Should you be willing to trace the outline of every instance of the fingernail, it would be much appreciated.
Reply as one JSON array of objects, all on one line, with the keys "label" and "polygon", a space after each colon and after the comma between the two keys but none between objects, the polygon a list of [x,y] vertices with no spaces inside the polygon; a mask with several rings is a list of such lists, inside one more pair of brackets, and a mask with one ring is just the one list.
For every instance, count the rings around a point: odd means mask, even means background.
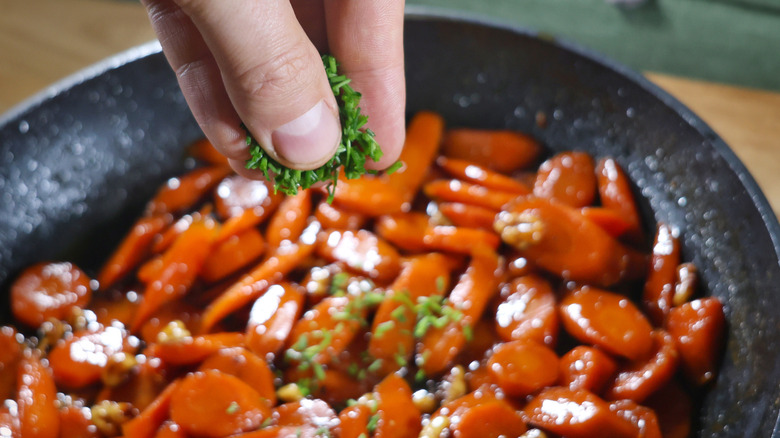
[{"label": "fingernail", "polygon": [[326,157],[330,157],[335,151],[336,146],[340,139],[340,127],[337,119],[324,101],[320,101],[305,113],[296,119],[285,124],[275,130],[272,135],[272,141],[277,154],[289,162],[303,166],[309,164],[322,162]]}]

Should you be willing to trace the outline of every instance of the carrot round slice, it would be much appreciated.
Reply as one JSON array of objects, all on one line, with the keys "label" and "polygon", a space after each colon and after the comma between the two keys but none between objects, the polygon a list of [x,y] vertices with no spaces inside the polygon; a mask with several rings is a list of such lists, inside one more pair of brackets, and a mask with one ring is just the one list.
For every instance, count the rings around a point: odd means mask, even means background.
[{"label": "carrot round slice", "polygon": [[304,303],[305,293],[300,286],[290,283],[283,283],[279,285],[273,285],[259,298],[255,302],[251,309],[246,331],[246,337],[247,347],[253,352],[262,358],[267,358],[269,354],[276,355],[282,350],[295,324],[302,312],[302,307]]},{"label": "carrot round slice", "polygon": [[400,256],[396,250],[385,241],[373,233],[367,230],[351,231],[334,231],[328,232],[317,248],[316,253],[330,262],[340,262],[355,272],[363,274],[381,283],[385,283],[395,278],[400,270]]},{"label": "carrot round slice", "polygon": [[676,342],[684,372],[691,382],[698,385],[703,385],[713,380],[715,376],[725,330],[725,318],[722,305],[719,299],[714,297],[694,300],[672,309],[667,320],[666,327]]},{"label": "carrot round slice", "polygon": [[156,432],[153,438],[187,438],[186,434],[182,428],[179,425],[172,421],[168,420],[163,423]]},{"label": "carrot round slice", "polygon": [[370,433],[367,427],[372,413],[370,408],[364,404],[356,404],[343,410],[339,413],[340,433],[340,438],[353,438],[368,437]]},{"label": "carrot round slice", "polygon": [[243,346],[245,345],[245,337],[243,333],[227,332],[221,332],[219,333],[190,337],[150,345],[146,352],[146,356],[153,356],[160,359],[165,363],[171,365],[190,365],[199,363],[211,355],[224,348],[229,348]]},{"label": "carrot round slice", "polygon": [[516,131],[500,130],[484,130],[465,128],[458,128],[447,131],[443,140],[443,154],[451,158],[467,160],[502,173],[510,173],[528,167],[536,160],[541,150],[539,143],[527,135]]},{"label": "carrot round slice", "polygon": [[673,376],[677,369],[678,359],[678,354],[674,339],[671,335],[659,329],[653,332],[653,354],[648,360],[630,363],[621,368],[604,393],[605,399],[612,400],[628,399],[639,403],[643,402],[647,397],[665,385]]},{"label": "carrot round slice", "polygon": [[560,377],[559,382],[561,386],[567,387],[572,390],[585,389],[595,393],[599,393],[609,381],[617,370],[617,364],[614,359],[607,354],[596,348],[585,346],[577,346],[562,356],[560,362]]},{"label": "carrot round slice", "polygon": [[112,356],[125,351],[130,352],[130,348],[126,343],[124,330],[117,327],[110,326],[96,330],[87,330],[74,333],[72,337],[63,342],[58,343],[51,351],[48,357],[55,381],[60,385],[72,389],[81,388],[98,381],[104,368]]},{"label": "carrot round slice", "polygon": [[237,377],[256,390],[260,396],[268,402],[269,407],[276,405],[276,395],[273,381],[274,377],[272,371],[263,359],[241,347],[235,347],[233,348],[222,349],[205,359],[199,369],[200,371],[213,370],[217,370]]},{"label": "carrot round slice", "polygon": [[84,308],[91,298],[92,290],[89,277],[74,264],[66,262],[37,263],[24,270],[11,286],[11,308],[15,319],[33,328],[37,328],[45,321],[51,318],[61,320],[66,319],[74,308]]},{"label": "carrot round slice", "polygon": [[526,430],[526,425],[523,418],[510,404],[503,400],[491,400],[468,409],[460,416],[460,420],[451,428],[453,435],[462,438],[493,438],[521,436]]},{"label": "carrot round slice", "polygon": [[71,438],[98,438],[101,436],[92,424],[90,410],[84,407],[75,405],[69,405],[59,409],[60,417],[60,436]]},{"label": "carrot round slice", "polygon": [[212,283],[218,281],[243,268],[259,258],[265,252],[266,244],[260,232],[253,228],[250,228],[221,242],[214,247],[204,262],[200,275],[205,280]]},{"label": "carrot round slice", "polygon": [[534,195],[541,198],[550,199],[574,207],[582,207],[592,204],[595,198],[597,182],[595,174],[595,165],[591,156],[585,152],[572,151],[557,154],[543,163],[539,168],[533,190]]},{"label": "carrot round slice", "polygon": [[125,437],[151,437],[160,427],[169,416],[170,407],[173,396],[177,389],[180,381],[176,380],[163,389],[152,402],[141,411],[138,416],[130,420],[122,425],[122,432]]},{"label": "carrot round slice", "polygon": [[605,208],[618,212],[620,216],[627,224],[627,228],[625,232],[630,240],[635,243],[642,242],[642,224],[638,208],[631,190],[629,180],[620,165],[613,158],[604,158],[598,161],[596,168],[597,182],[601,203]]},{"label": "carrot round slice", "polygon": [[551,349],[543,345],[530,341],[511,341],[497,346],[488,362],[487,367],[492,379],[510,396],[520,397],[528,395],[540,389],[558,382],[559,358]]},{"label": "carrot round slice", "polygon": [[405,380],[396,374],[390,374],[377,385],[374,392],[377,400],[377,412],[379,416],[378,424],[374,433],[374,438],[405,437],[417,436],[421,428],[421,414],[413,402],[411,389]]},{"label": "carrot round slice", "polygon": [[531,340],[553,347],[556,343],[558,332],[558,315],[555,295],[548,281],[537,275],[528,275],[516,278],[502,288],[501,292],[502,300],[497,307],[495,315],[495,326],[497,332],[504,341],[520,340]]},{"label": "carrot round slice", "polygon": [[18,370],[17,387],[17,402],[21,436],[35,438],[58,438],[60,429],[60,418],[57,406],[57,389],[50,370],[43,364],[37,354],[29,350],[24,353]]},{"label": "carrot round slice", "polygon": [[661,438],[666,435],[662,435],[657,416],[653,410],[638,404],[634,401],[630,400],[618,400],[610,403],[610,409],[614,411],[619,416],[630,422],[635,427],[637,437],[646,438]]}]

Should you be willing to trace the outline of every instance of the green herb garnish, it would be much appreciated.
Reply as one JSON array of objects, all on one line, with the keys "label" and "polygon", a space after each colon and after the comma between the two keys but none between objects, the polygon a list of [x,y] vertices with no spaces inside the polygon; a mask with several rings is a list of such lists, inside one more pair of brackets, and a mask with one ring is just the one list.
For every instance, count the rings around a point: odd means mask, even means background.
[{"label": "green herb garnish", "polygon": [[[358,106],[362,95],[349,85],[350,79],[338,74],[338,65],[334,57],[323,54],[322,59],[329,82],[339,107],[339,115],[342,128],[342,137],[335,154],[329,161],[317,169],[302,171],[285,167],[268,155],[248,131],[246,141],[250,149],[251,157],[246,164],[247,169],[259,169],[267,180],[273,182],[275,192],[280,191],[288,195],[296,194],[299,188],[306,189],[318,182],[325,182],[328,195],[328,202],[332,202],[339,174],[343,169],[344,175],[348,180],[358,178],[366,173],[378,173],[365,169],[368,157],[376,163],[383,155],[380,147],[374,138],[375,134],[371,130],[363,127],[367,121],[367,116],[363,115]],[[390,173],[400,167],[400,162],[395,164],[386,172]]]},{"label": "green herb garnish", "polygon": [[233,401],[226,409],[226,413],[230,415],[232,415],[238,412],[240,408],[239,404],[237,402]]}]

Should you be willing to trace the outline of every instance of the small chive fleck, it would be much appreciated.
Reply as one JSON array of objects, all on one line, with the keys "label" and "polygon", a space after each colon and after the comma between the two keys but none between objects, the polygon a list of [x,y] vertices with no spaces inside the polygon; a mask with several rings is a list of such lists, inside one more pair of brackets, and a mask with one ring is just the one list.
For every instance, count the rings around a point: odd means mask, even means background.
[{"label": "small chive fleck", "polygon": [[240,408],[239,404],[234,401],[227,407],[226,412],[227,414],[232,415],[238,412]]}]

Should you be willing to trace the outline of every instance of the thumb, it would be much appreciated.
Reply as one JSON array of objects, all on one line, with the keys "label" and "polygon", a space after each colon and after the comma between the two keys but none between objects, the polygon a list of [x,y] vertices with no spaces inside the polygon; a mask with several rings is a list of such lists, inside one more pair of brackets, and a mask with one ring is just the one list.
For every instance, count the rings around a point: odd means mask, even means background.
[{"label": "thumb", "polygon": [[[183,11],[188,15],[199,31],[217,63],[227,93],[240,118],[264,150],[273,158],[287,167],[305,170],[319,167],[332,157],[340,140],[341,131],[336,102],[326,77],[320,56],[300,25],[288,0],[266,0],[259,2],[248,0],[176,0]],[[247,149],[239,154],[230,150],[227,155],[234,159],[250,157]]]}]

